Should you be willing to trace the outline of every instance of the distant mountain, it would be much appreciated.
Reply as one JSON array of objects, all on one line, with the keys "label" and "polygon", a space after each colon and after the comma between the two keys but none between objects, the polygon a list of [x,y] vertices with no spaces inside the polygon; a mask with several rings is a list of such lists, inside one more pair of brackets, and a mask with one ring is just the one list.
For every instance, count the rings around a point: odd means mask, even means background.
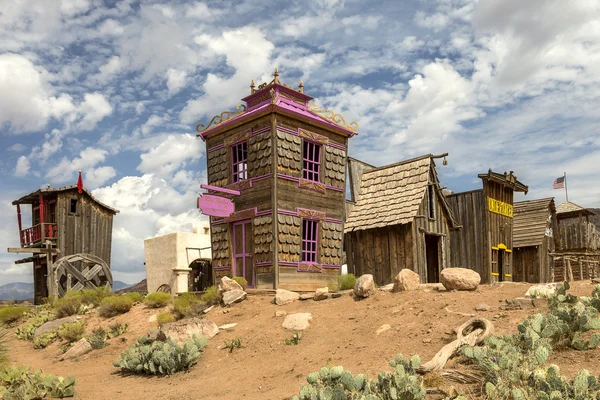
[{"label": "distant mountain", "polygon": [[125,283],[121,281],[113,281],[113,286],[112,288],[113,292],[132,286],[131,284]]},{"label": "distant mountain", "polygon": [[0,300],[26,300],[33,299],[34,295],[34,287],[33,283],[15,282],[16,283],[11,283],[0,286]]}]

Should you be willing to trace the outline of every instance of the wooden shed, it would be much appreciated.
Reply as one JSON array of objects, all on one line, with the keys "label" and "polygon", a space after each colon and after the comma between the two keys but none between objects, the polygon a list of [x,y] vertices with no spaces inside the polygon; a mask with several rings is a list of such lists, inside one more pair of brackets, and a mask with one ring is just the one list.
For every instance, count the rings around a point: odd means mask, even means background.
[{"label": "wooden shed", "polygon": [[[243,99],[246,105],[240,105],[237,112],[226,111],[217,116],[205,127],[201,124],[197,126],[198,136],[206,141],[208,185],[203,186],[217,203],[224,204],[220,217],[206,208],[202,211],[211,216],[211,233],[213,264],[217,279],[227,275],[244,277],[251,288],[302,290],[314,290],[337,278],[342,262],[343,223],[345,212],[345,174],[348,139],[357,133],[358,124],[354,122],[347,123],[342,116],[309,103],[313,98],[304,93],[302,81],[297,89],[281,84],[277,70],[272,81],[257,86],[251,85],[251,94]],[[228,210],[227,200],[233,202],[233,210]]]},{"label": "wooden shed", "polygon": [[[49,267],[59,258],[79,254],[90,255],[90,262],[101,260],[105,269],[110,266],[113,216],[119,212],[94,198],[83,186],[73,185],[60,188],[45,188],[34,191],[11,203],[16,206],[21,248],[17,252],[30,252],[32,256],[16,261],[15,264],[33,262],[34,292],[34,301],[38,304],[52,293]],[[76,284],[81,268],[76,271],[57,277],[59,286],[57,294],[62,294],[64,290],[72,288],[71,283]],[[112,278],[109,271],[96,268],[96,271],[92,271],[95,279],[99,279],[98,274],[103,282],[107,282],[112,286]],[[25,216],[27,221],[31,221],[31,227],[23,227],[22,205],[30,206],[31,214]],[[52,252],[51,256],[46,256],[45,249]],[[69,283],[61,282],[60,279],[68,279]],[[81,259],[72,263],[82,263]],[[74,266],[70,263],[68,268]]]},{"label": "wooden shed", "polygon": [[528,187],[517,180],[513,172],[503,174],[494,172],[490,169],[488,173],[477,175],[482,181],[483,189],[454,194],[447,196],[448,202],[462,229],[451,232],[451,257],[450,266],[473,269],[480,274],[483,283],[488,283],[507,280],[512,280],[513,220],[513,200],[515,191],[527,193]]},{"label": "wooden shed", "polygon": [[[447,267],[449,258],[449,231],[458,227],[441,190],[433,159],[437,157],[430,154],[402,162],[373,169],[368,164],[359,169],[362,177],[355,181],[354,177],[350,176],[355,188],[361,183],[354,197],[355,201],[347,218],[345,232],[345,243],[348,271],[358,275],[368,273],[373,275],[376,283],[380,285],[390,283],[401,269],[407,268],[419,273],[422,282],[438,282],[441,269]],[[351,175],[355,169],[350,168]]]},{"label": "wooden shed", "polygon": [[513,281],[518,282],[541,283],[551,282],[554,264],[552,254],[555,249],[555,232],[557,232],[557,225],[556,210],[553,197],[535,200],[518,202],[514,202],[513,239]]}]

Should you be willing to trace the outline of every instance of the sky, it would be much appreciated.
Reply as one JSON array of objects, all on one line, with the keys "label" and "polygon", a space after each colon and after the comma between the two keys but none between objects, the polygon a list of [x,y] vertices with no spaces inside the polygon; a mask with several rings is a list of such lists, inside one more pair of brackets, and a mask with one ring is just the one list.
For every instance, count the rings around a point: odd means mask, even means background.
[{"label": "sky", "polygon": [[263,0],[230,1],[0,0],[0,284],[32,281],[31,264],[13,264],[21,255],[8,254],[2,248],[19,247],[16,211],[10,202],[49,183],[53,188],[77,183],[77,171],[82,169],[84,184],[97,198],[120,211],[114,220],[111,268],[115,279],[134,284],[145,277],[143,239],[175,231],[189,231],[204,218],[195,207],[195,201],[206,178],[206,144],[196,137],[194,127],[225,110],[233,110],[249,92],[250,80],[261,83],[272,79],[272,70],[278,66],[282,82],[294,87],[302,78],[306,92],[323,108],[332,109],[360,125],[359,134],[350,140],[349,155],[378,166],[429,153],[449,152],[448,166],[437,165],[442,185],[456,192],[481,188],[478,173],[513,171],[531,190],[522,200],[554,196],[558,205],[566,198],[563,190],[552,190],[552,181],[566,172],[570,200],[585,207],[600,207],[600,0],[417,0],[407,1],[295,0],[285,1]]}]

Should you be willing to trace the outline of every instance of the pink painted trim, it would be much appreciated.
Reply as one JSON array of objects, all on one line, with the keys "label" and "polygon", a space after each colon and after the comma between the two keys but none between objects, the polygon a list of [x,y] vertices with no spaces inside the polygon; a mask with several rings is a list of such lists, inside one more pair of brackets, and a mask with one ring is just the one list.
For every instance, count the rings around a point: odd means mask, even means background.
[{"label": "pink painted trim", "polygon": [[273,175],[270,173],[268,174],[267,174],[252,178],[251,179],[252,182],[255,182],[267,179],[271,177]]},{"label": "pink painted trim", "polygon": [[336,223],[343,223],[343,221],[339,219],[329,218],[325,218],[324,220],[325,222]]},{"label": "pink painted trim", "polygon": [[283,132],[291,134],[297,136],[299,136],[299,134],[298,130],[295,130],[281,126],[277,125],[279,126],[276,126],[276,129]]},{"label": "pink painted trim", "polygon": [[340,144],[333,142],[330,140],[327,145],[327,146],[335,148],[341,150],[346,150],[346,146],[344,146]]},{"label": "pink painted trim", "polygon": [[303,142],[302,156],[303,158],[303,165],[302,169],[303,179],[311,181],[320,183],[321,164],[322,146],[316,142],[304,139]]},{"label": "pink painted trim", "polygon": [[342,267],[339,265],[333,265],[325,264],[321,264],[322,269],[323,268],[330,269],[339,269]]},{"label": "pink painted trim", "polygon": [[261,216],[270,215],[272,214],[272,210],[263,210],[265,211],[256,212],[256,216]]},{"label": "pink painted trim", "polygon": [[326,189],[342,192],[344,191],[344,189],[339,187],[334,186],[326,185]]},{"label": "pink painted trim", "polygon": [[210,185],[202,184],[199,186],[203,189],[219,192],[225,193],[228,194],[235,195],[239,196],[241,194],[240,191],[236,190],[228,189]]},{"label": "pink painted trim", "polygon": [[279,178],[291,181],[298,182],[299,182],[300,178],[295,177],[283,174],[278,173],[277,176]]},{"label": "pink painted trim", "polygon": [[302,258],[304,263],[316,263],[318,248],[318,244],[319,224],[317,220],[308,219],[304,218],[302,222]]},{"label": "pink painted trim", "polygon": [[[251,257],[253,255],[247,252],[246,245],[246,225],[250,225],[252,224],[251,220],[248,219],[232,223],[233,259],[233,276],[237,276],[237,258],[242,257],[242,277],[248,281],[248,287],[254,287],[254,275],[253,273],[250,281],[246,275],[246,261],[247,257]],[[236,242],[235,227],[241,225],[242,227],[242,253],[235,253],[236,246]],[[254,270],[252,267],[252,273]]]},{"label": "pink painted trim", "polygon": [[[248,165],[248,144],[246,139],[236,142],[230,146],[231,157],[230,158],[230,170],[232,174],[232,179],[233,183],[237,183],[248,179],[249,166]],[[244,156],[244,146],[246,151]]]},{"label": "pink painted trim", "polygon": [[287,266],[298,267],[299,262],[292,262],[282,261],[278,261],[278,265],[281,266]]},{"label": "pink painted trim", "polygon": [[255,266],[258,267],[272,266],[274,264],[270,261],[268,261],[266,262],[256,263]]},{"label": "pink painted trim", "polygon": [[220,144],[218,145],[217,145],[207,150],[207,152],[210,152],[218,150],[225,147],[225,145],[224,144]]},{"label": "pink painted trim", "polygon": [[286,210],[282,210],[278,209],[277,212],[278,214],[294,216],[298,216],[298,212],[295,212]]},{"label": "pink painted trim", "polygon": [[[276,128],[277,130],[297,136],[300,136],[299,132],[300,128],[296,130],[277,125]],[[346,151],[346,146],[333,142],[330,139],[327,144],[324,145],[327,146],[335,148]],[[305,140],[311,141],[313,140],[306,138],[302,138]],[[313,132],[305,129],[305,131],[313,133],[315,132]],[[323,144],[319,143],[317,144],[319,144]]]},{"label": "pink painted trim", "polygon": [[264,126],[266,127],[257,128],[252,130],[252,132],[251,136],[254,136],[271,130],[271,127],[269,126]]},{"label": "pink painted trim", "polygon": [[231,270],[231,266],[217,266],[219,267],[214,267],[215,271],[226,270]]},{"label": "pink painted trim", "polygon": [[209,224],[213,225],[218,225],[223,224],[226,222],[222,219],[220,220],[214,221]]}]

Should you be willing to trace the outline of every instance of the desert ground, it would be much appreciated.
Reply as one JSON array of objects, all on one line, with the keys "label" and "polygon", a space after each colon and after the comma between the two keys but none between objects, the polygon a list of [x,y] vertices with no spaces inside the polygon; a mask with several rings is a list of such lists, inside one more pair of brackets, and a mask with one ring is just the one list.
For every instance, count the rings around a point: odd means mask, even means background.
[{"label": "desert ground", "polygon": [[[109,347],[89,353],[76,360],[58,361],[59,344],[55,343],[42,350],[34,350],[31,343],[18,340],[12,334],[9,342],[11,363],[30,366],[56,375],[76,377],[76,399],[285,399],[297,394],[307,375],[325,365],[341,365],[355,374],[362,373],[375,377],[378,372],[390,369],[388,362],[397,354],[420,355],[423,362],[427,361],[445,344],[455,339],[454,329],[469,319],[471,314],[492,320],[497,334],[516,332],[518,321],[547,308],[544,304],[528,310],[501,310],[504,300],[522,296],[530,285],[519,283],[504,283],[492,285],[482,285],[473,292],[446,292],[443,287],[425,286],[416,291],[395,293],[380,291],[373,297],[356,302],[349,293],[337,299],[297,301],[283,306],[272,305],[273,295],[250,295],[247,300],[227,308],[215,307],[205,317],[218,325],[238,323],[232,330],[222,331],[210,340],[201,359],[190,371],[166,377],[152,377],[124,375],[111,363],[120,358],[121,352],[157,324],[148,320],[161,309],[148,309],[143,304],[135,305],[127,314],[104,320],[93,313],[81,317],[86,320],[86,332],[118,321],[129,323],[129,330],[121,337],[111,339]],[[600,349],[582,352],[571,350],[554,352],[550,362],[558,364],[563,374],[573,376],[584,367],[597,376],[600,372]],[[298,346],[285,345],[284,340],[293,334],[281,327],[283,318],[275,316],[276,310],[289,313],[309,312],[313,317]],[[445,380],[438,386],[446,391],[453,386],[469,398],[478,398],[477,388],[458,385]],[[572,284],[571,294],[589,295],[595,286],[587,280]],[[224,341],[241,337],[244,347],[229,352],[223,347]],[[477,312],[474,308],[481,303],[488,304],[489,311]],[[377,335],[377,329],[388,323],[392,328]]]}]

